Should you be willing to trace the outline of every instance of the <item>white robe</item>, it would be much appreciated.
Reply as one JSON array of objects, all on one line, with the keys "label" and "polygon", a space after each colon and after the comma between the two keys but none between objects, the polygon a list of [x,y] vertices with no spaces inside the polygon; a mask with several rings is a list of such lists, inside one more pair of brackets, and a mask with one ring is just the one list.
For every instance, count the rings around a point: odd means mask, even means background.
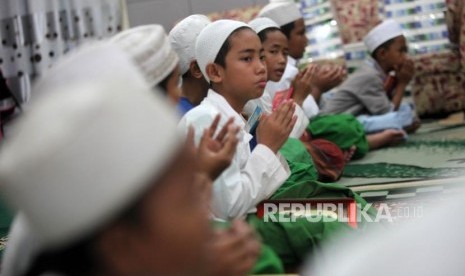
[{"label": "white robe", "polygon": [[225,98],[212,90],[209,90],[207,97],[203,100],[201,104],[190,111],[181,119],[179,126],[185,130],[191,125],[194,127],[196,144],[198,144],[203,133],[204,129],[208,128],[217,114],[221,114],[221,119],[218,130],[220,130],[225,123],[230,117],[234,118],[236,124],[241,128],[237,150],[230,167],[225,170],[214,182],[213,187],[213,195],[211,209],[214,216],[221,219],[230,220],[237,218],[243,218],[249,213],[257,211],[255,207],[259,202],[270,197],[284,182],[290,175],[290,170],[284,158],[279,154],[274,154],[269,148],[262,144],[258,144],[251,153],[249,143],[253,136],[245,131],[245,119],[231,107]]},{"label": "white robe", "polygon": [[[272,102],[273,98],[271,98],[271,93],[267,93],[268,87],[270,82],[268,82],[264,93],[261,97],[257,99],[251,100],[245,105],[243,112],[245,114],[248,116],[252,115],[256,107],[259,106],[264,113],[271,114],[272,110]],[[299,139],[305,131],[309,123],[309,120],[302,108],[296,104],[296,108],[294,114],[297,119],[293,129],[289,136],[291,138],[295,138]]]},{"label": "white robe", "polygon": [[[266,92],[270,94],[271,99],[273,99],[276,92],[282,91],[290,88],[292,83],[299,71],[296,65],[297,61],[292,57],[288,56],[288,61],[285,70],[284,74],[279,82],[274,82],[270,81],[268,82]],[[318,105],[312,95],[308,95],[304,101],[302,107],[304,113],[309,119],[319,114],[319,109]]]}]

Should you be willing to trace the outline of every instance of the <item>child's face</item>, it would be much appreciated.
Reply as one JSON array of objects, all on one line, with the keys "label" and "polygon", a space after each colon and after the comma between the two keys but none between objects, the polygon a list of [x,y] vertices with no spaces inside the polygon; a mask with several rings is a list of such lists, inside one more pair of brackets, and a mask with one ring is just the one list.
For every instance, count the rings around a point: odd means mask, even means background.
[{"label": "child's face", "polygon": [[265,54],[265,59],[268,75],[268,80],[278,82],[282,77],[286,67],[287,62],[287,58],[289,51],[287,37],[280,31],[277,30],[273,31],[269,31],[266,35],[266,39],[263,43],[264,50]]},{"label": "child's face", "polygon": [[177,104],[181,95],[181,89],[179,84],[180,78],[180,71],[179,66],[176,66],[166,83],[166,90],[169,100],[175,104]]},{"label": "child's face", "polygon": [[226,56],[225,60],[226,68],[220,67],[222,78],[222,86],[224,90],[228,90],[228,96],[233,97],[244,104],[248,101],[262,96],[267,81],[266,68],[263,50],[260,40],[257,34],[250,29],[244,29],[235,33],[229,37],[230,49]]},{"label": "child's face", "polygon": [[405,37],[404,36],[400,36],[396,38],[395,38],[393,43],[386,49],[386,52],[384,58],[390,70],[394,70],[397,67],[403,64],[407,58],[408,49]]},{"label": "child's face", "polygon": [[126,262],[130,261],[134,267],[138,268],[139,272],[132,275],[147,273],[144,275],[199,275],[206,267],[208,242],[213,237],[208,218],[207,204],[202,201],[203,197],[193,179],[195,179],[195,160],[193,152],[186,147],[177,156],[171,165],[167,167],[167,171],[145,195],[140,212],[141,223],[133,226],[125,239],[131,240],[129,251]]},{"label": "child's face", "polygon": [[306,35],[305,23],[303,18],[302,18],[294,22],[294,27],[291,32],[290,34],[289,43],[289,53],[293,58],[298,59],[302,58],[306,48],[308,41]]}]

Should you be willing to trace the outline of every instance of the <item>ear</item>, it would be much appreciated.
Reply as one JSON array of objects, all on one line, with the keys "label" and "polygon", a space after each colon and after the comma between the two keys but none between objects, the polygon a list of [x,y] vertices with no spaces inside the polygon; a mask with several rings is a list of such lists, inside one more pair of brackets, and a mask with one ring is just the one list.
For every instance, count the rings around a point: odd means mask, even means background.
[{"label": "ear", "polygon": [[196,60],[195,60],[191,62],[189,66],[189,70],[191,74],[194,78],[201,79],[204,77],[202,73]]},{"label": "ear", "polygon": [[382,46],[379,50],[378,48],[376,55],[378,60],[385,60],[387,52],[387,49],[383,47]]},{"label": "ear", "polygon": [[206,69],[206,73],[212,83],[219,83],[223,81],[224,75],[224,68],[219,65],[214,63],[211,63],[207,65]]}]

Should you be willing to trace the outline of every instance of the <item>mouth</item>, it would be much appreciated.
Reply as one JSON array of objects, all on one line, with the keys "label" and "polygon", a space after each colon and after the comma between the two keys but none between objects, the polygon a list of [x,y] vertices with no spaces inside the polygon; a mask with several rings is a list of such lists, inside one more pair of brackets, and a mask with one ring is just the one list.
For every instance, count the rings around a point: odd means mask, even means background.
[{"label": "mouth", "polygon": [[276,69],[275,71],[276,75],[281,76],[284,74],[285,69]]},{"label": "mouth", "polygon": [[267,81],[263,79],[263,80],[258,81],[257,84],[261,89],[262,87],[262,89],[266,87]]}]

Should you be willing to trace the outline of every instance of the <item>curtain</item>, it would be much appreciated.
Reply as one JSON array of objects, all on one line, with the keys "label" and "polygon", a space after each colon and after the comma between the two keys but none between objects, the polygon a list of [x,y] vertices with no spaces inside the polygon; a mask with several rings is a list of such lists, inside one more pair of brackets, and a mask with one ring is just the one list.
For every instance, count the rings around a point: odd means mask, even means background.
[{"label": "curtain", "polygon": [[3,0],[0,4],[0,67],[9,86],[20,102],[27,102],[31,96],[31,83],[45,72],[58,58],[74,48],[88,41],[102,39],[113,35],[123,29],[128,27],[126,0]]}]

